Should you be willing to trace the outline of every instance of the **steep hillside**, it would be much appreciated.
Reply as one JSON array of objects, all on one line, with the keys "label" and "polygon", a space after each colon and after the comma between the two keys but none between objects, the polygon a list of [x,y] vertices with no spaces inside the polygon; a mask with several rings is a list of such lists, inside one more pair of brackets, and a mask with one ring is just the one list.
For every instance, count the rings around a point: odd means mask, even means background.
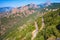
[{"label": "steep hillside", "polygon": [[0,27],[1,27],[0,34],[2,36],[0,36],[2,40],[5,36],[9,35],[9,33],[21,26],[22,26],[27,23],[29,24],[29,22],[33,22],[38,16],[37,17],[38,13],[36,13],[38,12],[34,13],[28,16],[29,17],[24,17],[24,15],[22,19],[20,16],[12,15],[8,16],[10,17],[6,17],[0,18],[1,22],[1,26]]},{"label": "steep hillside", "polygon": [[[30,3],[29,5],[25,6],[24,7],[14,8],[13,14],[10,15],[6,15],[6,16],[0,18],[0,28],[2,29],[0,30],[0,38],[1,40],[31,40],[32,37],[32,33],[36,33],[37,32],[36,37],[34,38],[34,40],[46,40],[47,39],[47,40],[55,40],[55,39],[60,38],[60,9],[57,10],[55,11],[48,11],[48,12],[45,11],[45,9],[44,9],[45,7],[42,8],[42,9],[40,10],[40,8],[39,9],[35,9],[35,7],[37,5],[33,4],[31,5]],[[58,3],[55,4],[54,2],[54,3],[47,7],[49,9],[55,9],[55,8],[59,8],[59,6],[60,4]],[[32,12],[31,10],[35,10],[35,12]],[[37,31],[35,30],[37,25]],[[21,10],[23,11],[22,13],[18,13],[21,12]],[[28,13],[32,12],[31,14]],[[26,14],[26,11],[27,11],[27,14]],[[43,5],[44,7],[45,5]],[[27,9],[25,9],[26,7]],[[18,11],[17,9],[19,9]],[[29,14],[28,16],[27,14]],[[37,23],[35,24],[35,22]],[[26,6],[29,6],[29,7]],[[56,6],[56,7],[53,7]],[[20,9],[22,9],[20,10]],[[38,10],[36,11],[36,10]],[[16,13],[14,14],[14,13]],[[44,13],[42,14],[42,13]],[[51,5],[52,5],[52,6]],[[51,6],[51,7],[50,7]],[[27,15],[27,16],[26,16]],[[36,31],[36,32],[35,31]],[[37,31],[38,31],[38,32]],[[33,35],[34,35],[34,34]]]},{"label": "steep hillside", "polygon": [[[44,15],[45,24],[46,30],[46,36],[48,39],[59,38],[60,38],[60,29],[59,31],[60,25],[60,9],[56,11],[54,11],[48,12],[48,13]],[[58,27],[58,25],[59,25],[59,26]]]},{"label": "steep hillside", "polygon": [[[33,40],[58,40],[59,39],[60,40],[59,37],[60,39],[60,9],[56,11],[52,11],[47,13],[43,15],[45,24],[44,29],[40,30],[39,31],[35,39]],[[38,23],[41,24],[41,23],[42,22]],[[39,21],[42,19],[38,18],[41,19]]]}]

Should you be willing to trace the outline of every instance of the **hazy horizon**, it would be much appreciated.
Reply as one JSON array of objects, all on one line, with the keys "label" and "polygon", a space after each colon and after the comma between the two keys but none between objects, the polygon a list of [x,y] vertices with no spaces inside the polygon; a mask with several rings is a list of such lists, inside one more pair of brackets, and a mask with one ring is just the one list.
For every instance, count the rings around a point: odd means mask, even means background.
[{"label": "hazy horizon", "polygon": [[0,0],[0,4],[1,6],[0,7],[18,7],[26,5],[31,3],[38,4],[45,3],[49,1],[49,2],[54,3],[60,3],[60,0]]}]

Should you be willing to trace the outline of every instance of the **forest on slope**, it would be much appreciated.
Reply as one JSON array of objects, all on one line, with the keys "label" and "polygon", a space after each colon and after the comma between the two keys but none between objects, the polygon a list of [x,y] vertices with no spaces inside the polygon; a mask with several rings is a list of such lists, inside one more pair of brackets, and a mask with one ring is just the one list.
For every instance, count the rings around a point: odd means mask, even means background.
[{"label": "forest on slope", "polygon": [[55,38],[57,38],[55,39],[60,38],[60,9],[56,10],[58,11],[54,11],[48,12],[48,13],[44,15],[45,24],[46,30],[46,36],[49,40],[50,37],[51,39]]},{"label": "forest on slope", "polygon": [[23,16],[23,18],[22,18],[19,16],[14,15],[10,15],[9,18],[7,17],[0,18],[1,23],[0,21],[1,26],[0,27],[2,27],[0,31],[3,31],[1,32],[2,34],[3,35],[0,34],[1,35],[0,38],[2,40],[31,40],[32,36],[32,32],[36,29],[35,27],[35,23],[34,23],[36,20],[38,27],[38,32],[35,38],[33,39],[36,40],[46,40],[44,39],[49,40],[54,40],[60,38],[60,9],[59,9],[55,11],[53,11],[45,12],[47,13],[43,15],[45,26],[46,27],[41,30],[40,29],[42,26],[42,17],[40,12],[37,12],[32,14],[27,17]]},{"label": "forest on slope", "polygon": [[[35,36],[34,40],[46,40],[44,39],[51,40],[56,40],[54,39],[60,38],[60,28],[59,30],[60,26],[60,9],[56,11],[46,12],[48,13],[44,14],[43,19],[44,17],[45,27],[45,28],[41,30],[39,30],[41,27],[42,23],[41,19],[42,21],[42,17],[38,17],[35,21],[37,22],[38,26],[38,33],[36,37]],[[6,40],[13,40],[11,39],[20,40],[31,40],[32,34],[31,34],[33,30],[35,30],[34,24],[35,26],[34,22],[30,22],[24,25],[25,28],[21,29],[19,27],[17,28],[13,31],[10,32],[12,33],[10,33],[3,38]],[[59,25],[59,26],[58,27],[58,25]],[[23,26],[22,25],[22,27],[23,27]]]},{"label": "forest on slope", "polygon": [[[60,9],[59,9],[56,11],[46,12],[48,13],[44,14],[43,18],[44,17],[45,28],[40,31],[40,29],[35,39],[33,40],[56,40],[60,38]],[[40,20],[39,19],[39,21],[40,21]]]}]

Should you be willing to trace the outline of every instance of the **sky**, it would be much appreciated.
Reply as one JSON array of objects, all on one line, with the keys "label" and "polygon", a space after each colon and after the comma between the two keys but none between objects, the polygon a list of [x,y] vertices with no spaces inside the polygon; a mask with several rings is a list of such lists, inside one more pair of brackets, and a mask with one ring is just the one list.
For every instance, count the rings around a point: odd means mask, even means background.
[{"label": "sky", "polygon": [[18,7],[26,5],[31,3],[38,4],[44,3],[48,1],[50,1],[52,3],[60,3],[60,0],[0,0],[0,7]]}]

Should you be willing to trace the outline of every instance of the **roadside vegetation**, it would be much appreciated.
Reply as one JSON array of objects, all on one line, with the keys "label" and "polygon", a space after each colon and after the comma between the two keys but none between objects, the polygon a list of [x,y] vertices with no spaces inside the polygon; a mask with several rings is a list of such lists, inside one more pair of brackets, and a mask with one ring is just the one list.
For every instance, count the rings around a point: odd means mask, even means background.
[{"label": "roadside vegetation", "polygon": [[[0,36],[1,38],[1,40],[31,40],[32,34],[31,34],[34,29],[35,31],[35,26],[34,21],[36,21],[38,26],[38,33],[36,37],[35,36],[34,40],[42,40],[47,39],[48,40],[52,39],[53,40],[59,38],[60,38],[60,28],[59,30],[60,26],[60,9],[59,9],[56,11],[47,12],[47,13],[43,15],[45,25],[45,29],[40,30],[40,29],[42,26],[42,16],[38,15],[40,16],[37,16],[37,12],[32,14],[27,17],[25,17],[21,18],[20,16],[10,15],[8,19],[7,17],[1,18],[1,27],[5,28],[3,29],[0,30],[0,31],[3,30],[3,32],[6,32],[4,34]],[[15,16],[15,17],[14,18],[14,16]]]}]

